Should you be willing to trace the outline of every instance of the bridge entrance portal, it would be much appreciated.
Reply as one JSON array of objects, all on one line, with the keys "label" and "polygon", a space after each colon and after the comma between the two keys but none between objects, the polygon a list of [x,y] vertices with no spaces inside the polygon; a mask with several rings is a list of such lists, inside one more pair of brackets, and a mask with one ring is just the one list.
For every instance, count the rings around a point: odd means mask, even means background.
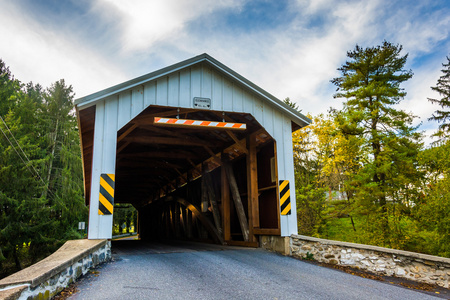
[{"label": "bridge entrance portal", "polygon": [[82,151],[86,203],[89,207],[88,239],[111,238],[113,203],[131,203],[138,211],[138,232],[142,239],[176,238],[181,239],[212,240],[218,243],[249,245],[258,245],[258,236],[288,236],[297,232],[292,141],[292,131],[308,125],[311,120],[208,55],[204,54],[198,56],[87,96],[75,101],[80,131]]}]

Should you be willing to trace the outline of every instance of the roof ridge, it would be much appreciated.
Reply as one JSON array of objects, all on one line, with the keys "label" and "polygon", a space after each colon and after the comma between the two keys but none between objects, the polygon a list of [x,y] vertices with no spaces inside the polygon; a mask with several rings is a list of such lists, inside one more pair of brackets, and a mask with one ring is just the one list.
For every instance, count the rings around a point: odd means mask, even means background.
[{"label": "roof ridge", "polygon": [[265,98],[278,108],[292,117],[303,127],[311,123],[311,120],[298,111],[289,106],[282,101],[244,77],[231,69],[205,52],[201,54],[193,57],[171,65],[124,82],[110,87],[89,95],[76,99],[75,104],[76,107],[91,104],[101,99],[121,92],[143,84],[150,81],[199,63],[205,61],[226,75],[241,83],[254,92]]}]

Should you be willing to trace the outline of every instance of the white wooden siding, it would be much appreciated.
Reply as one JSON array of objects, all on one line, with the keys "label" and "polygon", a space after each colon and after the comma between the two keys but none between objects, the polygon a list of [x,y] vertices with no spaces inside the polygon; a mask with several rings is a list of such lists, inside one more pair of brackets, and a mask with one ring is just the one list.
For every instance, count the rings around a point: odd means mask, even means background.
[{"label": "white wooden siding", "polygon": [[120,118],[119,107],[120,102],[117,97],[113,97],[97,102],[96,110],[94,134],[93,159],[90,202],[88,239],[110,239],[112,234],[113,215],[98,215],[100,184],[100,176],[102,173],[111,174],[115,174],[116,147],[118,122]]},{"label": "white wooden siding", "polygon": [[291,120],[282,113],[266,100],[242,87],[238,82],[233,82],[216,70],[204,64],[199,64],[146,83],[131,90],[126,90],[117,95],[110,96],[103,101],[97,102],[93,167],[91,194],[91,211],[92,219],[89,228],[90,235],[95,236],[94,231],[98,232],[98,238],[106,236],[98,227],[99,221],[94,220],[98,209],[98,198],[99,178],[101,173],[109,172],[114,173],[115,159],[115,147],[117,131],[124,126],[146,108],[150,105],[155,105],[185,108],[193,108],[193,97],[205,97],[211,99],[213,110],[251,114],[277,142],[278,178],[290,180],[292,214],[289,216],[281,216],[281,232],[283,236],[297,233],[297,224],[295,206],[295,188],[291,128]]}]

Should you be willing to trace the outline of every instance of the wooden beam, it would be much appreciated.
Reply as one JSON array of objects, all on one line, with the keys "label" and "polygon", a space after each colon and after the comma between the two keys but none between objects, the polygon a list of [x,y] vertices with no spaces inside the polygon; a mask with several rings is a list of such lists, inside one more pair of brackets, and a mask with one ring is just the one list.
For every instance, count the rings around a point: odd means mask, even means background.
[{"label": "wooden beam", "polygon": [[211,177],[210,173],[205,173],[203,177],[204,177],[205,181],[205,186],[208,194],[212,209],[214,221],[218,232],[221,236],[223,236],[223,232],[221,224],[220,211],[217,203],[215,194]]},{"label": "wooden beam", "polygon": [[190,210],[200,221],[205,229],[209,232],[215,241],[221,244],[224,244],[223,238],[221,237],[214,226],[200,211],[196,206],[186,200],[182,198],[177,198],[176,201],[180,203]]},{"label": "wooden beam", "polygon": [[234,120],[225,114],[222,113],[224,112],[213,111],[211,112],[215,114],[215,115],[221,119],[226,120],[228,122],[234,122]]},{"label": "wooden beam", "polygon": [[159,159],[158,160],[151,158],[150,159],[143,157],[135,157],[130,159],[130,157],[126,157],[128,158],[123,158],[121,161],[121,166],[122,164],[128,167],[140,167],[145,168],[149,167],[168,168],[182,168],[184,167],[179,164],[175,164]]},{"label": "wooden beam", "polygon": [[246,154],[248,154],[248,150],[246,148],[245,143],[243,144],[241,144],[241,142],[231,131],[227,130],[226,131],[226,132],[233,140],[236,144],[238,148]]},{"label": "wooden beam", "polygon": [[118,136],[117,141],[118,142],[119,142],[130,134],[130,133],[139,126],[137,125],[139,124],[135,123],[133,124],[126,130],[121,134]]},{"label": "wooden beam", "polygon": [[178,175],[178,173],[173,169],[169,168],[169,169],[148,166],[144,168],[140,168],[138,169],[133,167],[129,168],[125,168],[127,167],[122,165],[120,167],[120,175],[123,176],[129,176],[142,178],[142,176],[151,178],[152,177],[156,177],[157,175],[166,176],[171,175],[169,176]]},{"label": "wooden beam", "polygon": [[208,147],[206,146],[204,146],[204,149],[209,153],[207,154],[211,155],[211,158],[210,159],[214,160],[216,162],[220,165],[221,164],[220,153],[216,154]]},{"label": "wooden beam", "polygon": [[229,141],[228,139],[215,131],[210,131],[209,133],[213,135],[217,138],[223,141],[224,142],[228,143]]},{"label": "wooden beam", "polygon": [[187,238],[192,238],[192,211],[187,208],[186,207],[187,217],[186,223],[187,225]]},{"label": "wooden beam", "polygon": [[247,182],[248,204],[249,231],[249,241],[256,241],[256,237],[254,235],[253,228],[258,227],[260,223],[259,218],[258,184],[257,165],[256,140],[256,137],[253,133],[252,135],[248,136],[248,140],[247,144],[248,148],[248,153],[246,161],[247,163]]},{"label": "wooden beam", "polygon": [[280,228],[254,228],[253,231],[254,234],[261,235],[281,235],[281,231]]},{"label": "wooden beam", "polygon": [[206,187],[205,179],[206,169],[205,170],[206,166],[204,163],[202,166],[201,191],[201,212],[204,213],[208,211],[208,197]]},{"label": "wooden beam", "polygon": [[187,158],[188,161],[195,170],[197,167],[191,159]]},{"label": "wooden beam", "polygon": [[175,237],[178,238],[180,237],[180,204],[181,203],[178,202],[174,203],[174,217]]},{"label": "wooden beam", "polygon": [[165,211],[165,215],[166,227],[165,225],[166,231],[166,238],[170,238],[170,228],[171,224],[170,215],[170,206],[166,206]]},{"label": "wooden beam", "polygon": [[214,143],[201,140],[195,140],[192,138],[182,138],[184,139],[179,138],[165,137],[143,136],[135,136],[131,137],[129,136],[124,139],[130,142],[134,142],[142,144],[161,144],[165,145],[188,146],[196,146],[200,147],[209,146],[219,146],[215,141]]},{"label": "wooden beam", "polygon": [[145,131],[146,131],[163,135],[175,137],[186,137],[186,133],[184,132],[177,131],[165,129],[160,127],[157,127],[153,125],[142,125],[139,127]]},{"label": "wooden beam", "polygon": [[223,166],[226,172],[228,181],[230,185],[231,194],[235,205],[242,233],[245,241],[249,242],[249,230],[247,220],[242,202],[240,196],[237,184],[235,178],[233,170],[230,161],[224,161]]},{"label": "wooden beam", "polygon": [[222,211],[223,228],[224,236],[224,240],[231,240],[231,224],[230,220],[231,216],[230,199],[230,194],[229,185],[226,174],[225,169],[222,162],[221,173],[221,189]]},{"label": "wooden beam", "polygon": [[128,153],[124,153],[120,154],[120,157],[141,157],[152,158],[173,159],[178,159],[182,160],[189,159],[198,159],[198,154],[196,153],[185,151],[178,150],[174,151],[167,152],[159,151],[146,152]]},{"label": "wooden beam", "polygon": [[125,143],[117,149],[117,153],[120,154],[127,146],[131,144],[131,141],[125,141],[127,142],[123,142]]},{"label": "wooden beam", "polygon": [[[217,163],[218,165],[222,164],[222,153],[226,153],[228,151],[232,151],[233,148],[236,147],[236,144],[233,144],[220,153],[215,154],[212,150],[207,147],[204,147],[208,152],[211,156],[211,157],[205,160],[201,163],[196,166],[192,161],[193,160],[188,159],[189,163],[194,167],[190,170],[201,170],[203,164],[213,161]],[[241,145],[247,142],[244,138],[243,140],[240,141]],[[183,157],[182,156],[182,154],[180,154],[177,158]],[[254,134],[258,134],[256,133],[261,131],[258,131]],[[212,168],[211,170],[208,171],[212,171]],[[201,173],[201,172],[202,171],[198,172]]]},{"label": "wooden beam", "polygon": [[[275,178],[276,186],[276,193],[277,205],[276,203],[277,211],[277,218],[278,228],[281,230],[281,226],[280,215],[281,214],[280,209],[280,201],[279,194],[280,196],[279,186],[278,167],[277,154],[277,150],[276,141],[275,140],[273,141],[274,145],[274,157],[275,167],[274,165],[275,170],[275,174],[276,180]],[[281,231],[280,230],[280,233],[281,235]]]}]

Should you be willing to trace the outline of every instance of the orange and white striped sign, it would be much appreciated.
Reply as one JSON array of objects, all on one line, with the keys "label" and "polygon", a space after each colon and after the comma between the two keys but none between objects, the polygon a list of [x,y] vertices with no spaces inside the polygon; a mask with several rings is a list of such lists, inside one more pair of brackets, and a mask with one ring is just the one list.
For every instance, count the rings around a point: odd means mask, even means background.
[{"label": "orange and white striped sign", "polygon": [[216,129],[240,130],[246,130],[246,124],[244,123],[219,122],[214,121],[210,121],[194,120],[170,118],[154,117],[154,125],[170,126],[191,127],[196,127]]}]

